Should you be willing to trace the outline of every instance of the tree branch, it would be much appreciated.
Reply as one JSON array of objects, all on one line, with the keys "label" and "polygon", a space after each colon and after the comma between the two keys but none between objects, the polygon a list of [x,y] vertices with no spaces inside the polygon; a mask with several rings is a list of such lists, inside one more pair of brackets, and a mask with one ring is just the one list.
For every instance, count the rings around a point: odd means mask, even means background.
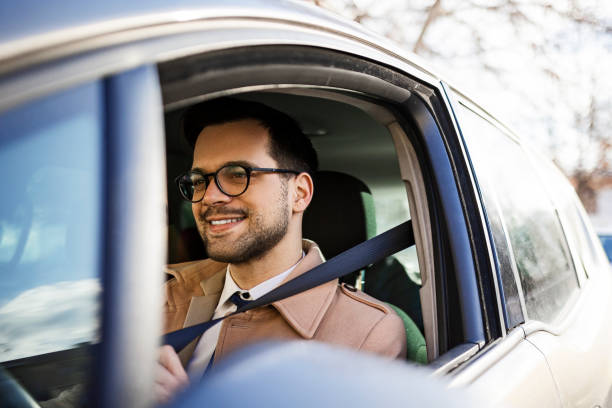
[{"label": "tree branch", "polygon": [[417,39],[413,48],[413,52],[417,54],[422,50],[424,43],[424,37],[432,23],[438,18],[441,13],[441,0],[435,0],[434,4],[430,8],[425,22]]}]

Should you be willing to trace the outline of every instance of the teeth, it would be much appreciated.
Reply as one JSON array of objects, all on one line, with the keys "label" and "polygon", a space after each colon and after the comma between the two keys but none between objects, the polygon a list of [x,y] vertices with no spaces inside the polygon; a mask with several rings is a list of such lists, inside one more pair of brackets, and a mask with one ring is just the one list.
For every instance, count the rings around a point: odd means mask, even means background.
[{"label": "teeth", "polygon": [[242,219],[227,219],[225,220],[214,220],[210,222],[213,225],[221,225],[239,221]]}]

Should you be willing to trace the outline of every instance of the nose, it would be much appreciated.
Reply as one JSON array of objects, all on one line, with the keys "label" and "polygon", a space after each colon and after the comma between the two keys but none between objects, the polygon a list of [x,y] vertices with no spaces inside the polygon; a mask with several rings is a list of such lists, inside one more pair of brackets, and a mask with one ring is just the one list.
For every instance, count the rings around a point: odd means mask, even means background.
[{"label": "nose", "polygon": [[214,180],[213,178],[205,190],[203,200],[202,198],[202,203],[207,206],[212,206],[216,205],[225,204],[230,201],[232,197],[225,194],[220,190]]}]

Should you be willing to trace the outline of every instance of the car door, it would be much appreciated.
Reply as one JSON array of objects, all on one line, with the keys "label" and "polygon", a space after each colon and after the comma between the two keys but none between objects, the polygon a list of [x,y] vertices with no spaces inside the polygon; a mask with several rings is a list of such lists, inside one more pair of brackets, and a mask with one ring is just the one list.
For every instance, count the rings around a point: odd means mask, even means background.
[{"label": "car door", "polygon": [[612,359],[609,352],[609,347],[612,342],[612,330],[609,314],[604,312],[612,307],[610,272],[600,244],[589,225],[588,219],[572,188],[558,170],[546,162],[537,153],[531,153],[532,162],[554,198],[554,202],[564,227],[564,231],[573,256],[580,283],[580,289],[573,304],[569,302],[556,319],[550,319],[536,315],[525,324],[526,337],[545,354],[559,388],[562,399],[569,406],[585,407],[610,406],[612,386]]},{"label": "car door", "polygon": [[566,304],[572,302],[579,290],[578,281],[560,221],[542,182],[536,178],[528,156],[517,140],[507,134],[500,125],[462,97],[453,107],[474,173],[474,177],[486,216],[498,284],[498,293],[504,325],[504,334],[477,358],[469,362],[456,373],[454,382],[458,384],[469,384],[475,392],[490,396],[492,403],[504,400],[511,406],[561,406],[563,402],[558,393],[558,386],[543,353],[526,334],[524,322],[535,308],[543,314],[553,314]]},{"label": "car door", "polygon": [[161,123],[158,119],[160,97],[156,70],[150,66],[100,73],[99,64],[110,66],[122,60],[107,49],[104,58],[94,52],[85,57],[74,55],[15,71],[5,70],[0,77],[0,157],[3,197],[0,207],[0,346],[1,406],[146,406],[151,400],[152,376],[159,331],[159,315],[149,313],[160,305],[161,270],[165,260],[163,197],[164,179],[150,175],[163,172]]},{"label": "car door", "polygon": [[[605,344],[610,344],[609,318],[596,311],[608,308],[610,285],[604,259],[572,189],[559,171],[544,159],[504,131],[502,127],[463,99],[454,105],[476,175],[491,228],[501,276],[506,325],[509,330],[515,327],[523,331],[526,342],[536,348],[545,361],[555,386],[559,393],[561,403],[573,406],[595,406],[607,403],[610,387],[610,364]],[[586,366],[599,374],[576,377],[575,373]]]},{"label": "car door", "polygon": [[[502,273],[508,328],[517,325],[524,333],[526,341],[534,346],[545,358],[560,396],[561,403],[568,406],[605,406],[609,403],[611,382],[610,370],[612,366],[607,348],[611,341],[609,315],[600,312],[610,308],[610,278],[606,260],[585,216],[585,212],[565,177],[543,157],[509,136],[502,137],[503,129],[486,121],[469,108],[467,102],[459,102],[456,109],[473,163],[490,220],[498,217],[501,231],[500,238],[494,240],[498,254],[509,249],[507,276]],[[517,317],[519,305],[525,322]]]},{"label": "car door", "polygon": [[[159,66],[168,124],[173,127],[180,122],[175,112],[195,101],[226,95],[264,99],[264,95],[249,93],[256,83],[257,92],[272,91],[276,94],[301,95],[333,99],[347,104],[351,102],[380,120],[392,135],[399,157],[401,178],[405,184],[407,198],[417,238],[420,272],[424,276],[419,296],[423,313],[422,318],[430,362],[457,344],[463,344],[462,352],[477,349],[485,342],[477,283],[461,200],[441,130],[428,109],[438,102],[434,80],[418,82],[410,76],[397,75],[397,71],[363,58],[320,48],[278,45],[244,47],[196,54],[163,62]],[[326,109],[306,111],[308,100],[303,100],[304,116],[327,115]],[[285,109],[293,109],[296,115],[300,114],[300,102],[291,107],[291,98],[286,97]],[[338,167],[344,159],[337,150],[334,156],[325,151],[324,157],[335,157]],[[325,137],[327,132],[323,131],[320,136],[313,135],[313,144],[319,137],[322,148],[326,146]],[[366,166],[362,166],[360,177],[374,178],[378,173],[364,174]],[[364,102],[351,101],[350,94],[360,95]],[[384,161],[377,165],[382,173],[388,163]],[[345,149],[347,154],[358,147],[347,145]],[[313,36],[313,44],[319,44],[322,39]],[[346,166],[358,170],[359,162]],[[368,159],[375,157],[373,150]]]}]

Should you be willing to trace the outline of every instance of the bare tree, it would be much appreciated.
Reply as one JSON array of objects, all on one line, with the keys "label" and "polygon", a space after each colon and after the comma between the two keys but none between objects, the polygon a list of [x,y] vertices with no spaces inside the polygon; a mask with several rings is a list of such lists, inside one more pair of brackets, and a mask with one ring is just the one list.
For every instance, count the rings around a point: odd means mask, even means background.
[{"label": "bare tree", "polygon": [[[542,140],[539,146],[546,150],[574,182],[577,191],[589,210],[593,210],[599,178],[609,174],[612,135],[608,132],[612,125],[606,113],[611,111],[610,98],[604,96],[612,94],[612,83],[597,65],[612,62],[610,49],[601,53],[603,60],[576,64],[565,56],[571,55],[584,44],[601,38],[608,39],[607,46],[612,48],[612,19],[576,0],[559,1],[541,0],[524,1],[518,0],[416,0],[391,3],[383,12],[380,0],[315,0],[316,4],[331,9],[357,21],[403,45],[409,50],[443,66],[453,66],[453,74],[465,67],[490,75],[486,86],[480,77],[472,88],[493,88],[490,92],[498,95],[506,91],[517,95],[519,114],[513,111],[504,118],[519,131],[533,131],[535,121],[541,124],[536,133]],[[564,126],[571,129],[580,140],[576,145],[577,158],[570,162],[561,158],[568,141],[557,136]],[[534,97],[537,87],[561,90],[541,97]],[[576,79],[583,77],[592,78],[590,86],[586,87]],[[559,110],[571,112],[569,120],[558,115]],[[513,118],[528,115],[526,119],[512,123]],[[514,65],[508,63],[514,59],[523,59]],[[582,99],[589,99],[589,103],[578,103]]]}]

